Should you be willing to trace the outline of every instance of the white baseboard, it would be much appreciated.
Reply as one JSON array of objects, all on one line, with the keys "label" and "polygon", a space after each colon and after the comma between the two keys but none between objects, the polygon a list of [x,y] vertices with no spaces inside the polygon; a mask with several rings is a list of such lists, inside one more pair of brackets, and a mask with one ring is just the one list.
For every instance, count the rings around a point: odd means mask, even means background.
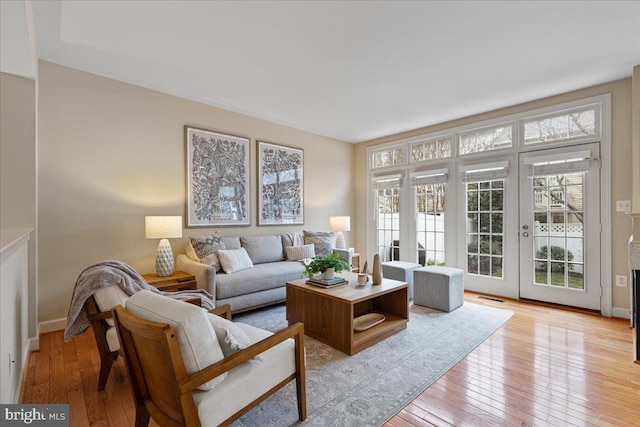
[{"label": "white baseboard", "polygon": [[617,307],[613,307],[612,312],[612,317],[620,318],[625,319],[631,319],[631,310],[629,309],[621,308]]},{"label": "white baseboard", "polygon": [[41,322],[38,324],[39,334],[60,330],[64,330],[66,326],[66,318],[59,318],[61,319],[50,320],[52,321]]}]

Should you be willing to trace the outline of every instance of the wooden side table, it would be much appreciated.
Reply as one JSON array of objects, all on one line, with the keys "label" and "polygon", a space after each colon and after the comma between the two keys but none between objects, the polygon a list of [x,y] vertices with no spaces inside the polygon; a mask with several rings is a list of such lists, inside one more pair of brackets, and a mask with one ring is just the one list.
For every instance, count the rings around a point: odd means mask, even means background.
[{"label": "wooden side table", "polygon": [[142,276],[147,283],[154,286],[162,291],[171,292],[182,290],[193,290],[197,289],[195,276],[189,274],[181,271],[174,271],[172,275],[168,276],[158,276],[155,274],[144,274]]},{"label": "wooden side table", "polygon": [[352,272],[357,273],[361,272],[360,271],[360,253],[352,253],[352,264],[354,267],[352,271]]}]

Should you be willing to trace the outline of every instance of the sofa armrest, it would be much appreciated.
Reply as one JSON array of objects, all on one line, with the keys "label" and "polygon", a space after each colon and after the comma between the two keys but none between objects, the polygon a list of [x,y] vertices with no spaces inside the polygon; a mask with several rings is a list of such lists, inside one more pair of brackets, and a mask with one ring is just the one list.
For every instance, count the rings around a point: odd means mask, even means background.
[{"label": "sofa armrest", "polygon": [[216,274],[215,269],[211,266],[190,260],[185,254],[179,254],[176,259],[176,269],[180,270],[195,276],[198,289],[202,289],[206,290],[213,295],[214,302],[216,298]]},{"label": "sofa armrest", "polygon": [[338,254],[341,260],[345,261],[350,266],[349,271],[352,271],[353,267],[352,264],[352,253],[348,250],[333,248],[333,252],[334,254]]}]

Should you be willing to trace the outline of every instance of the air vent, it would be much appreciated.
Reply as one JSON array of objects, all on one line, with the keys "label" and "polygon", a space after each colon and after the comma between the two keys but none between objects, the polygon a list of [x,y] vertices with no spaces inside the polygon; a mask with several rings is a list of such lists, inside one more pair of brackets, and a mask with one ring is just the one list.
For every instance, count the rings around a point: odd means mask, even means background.
[{"label": "air vent", "polygon": [[504,303],[504,300],[503,300],[496,298],[484,296],[478,296],[479,299],[482,299],[494,301],[502,303]]}]

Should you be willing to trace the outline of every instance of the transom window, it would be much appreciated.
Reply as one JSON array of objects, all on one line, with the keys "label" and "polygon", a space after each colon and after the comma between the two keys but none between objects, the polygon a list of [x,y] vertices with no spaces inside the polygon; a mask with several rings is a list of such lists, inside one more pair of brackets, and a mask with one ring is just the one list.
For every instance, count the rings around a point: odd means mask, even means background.
[{"label": "transom window", "polygon": [[596,110],[593,108],[587,110],[570,112],[538,119],[528,120],[523,122],[524,130],[524,143],[525,145],[542,143],[586,136],[592,136],[596,134]]},{"label": "transom window", "polygon": [[376,151],[372,153],[372,158],[371,169],[377,169],[392,166],[402,165],[405,164],[405,149],[404,145],[399,147],[392,147],[384,150]]},{"label": "transom window", "polygon": [[452,157],[452,137],[444,138],[435,140],[416,143],[411,145],[410,149],[411,155],[410,162],[415,163],[428,160],[448,158]]},{"label": "transom window", "polygon": [[463,155],[507,148],[511,148],[513,144],[512,131],[512,125],[479,130],[461,134],[459,138],[459,154]]}]

